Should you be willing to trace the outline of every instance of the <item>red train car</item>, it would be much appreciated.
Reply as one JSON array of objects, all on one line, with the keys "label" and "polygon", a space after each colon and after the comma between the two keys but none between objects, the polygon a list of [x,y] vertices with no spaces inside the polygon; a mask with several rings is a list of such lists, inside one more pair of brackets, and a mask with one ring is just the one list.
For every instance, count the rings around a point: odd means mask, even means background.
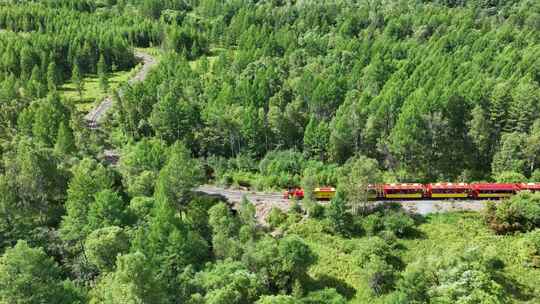
[{"label": "red train car", "polygon": [[517,184],[513,183],[476,183],[471,185],[472,194],[473,198],[477,199],[488,198],[495,198],[497,199],[506,198],[516,194],[520,189]]},{"label": "red train car", "polygon": [[428,184],[426,187],[426,197],[431,198],[441,198],[460,199],[467,198],[471,196],[471,188],[469,184],[465,183],[451,183],[448,182],[444,183],[438,183]]},{"label": "red train car", "polygon": [[420,199],[424,197],[425,189],[424,185],[417,183],[402,183],[398,184],[392,183],[394,184],[384,184],[383,187],[384,198],[391,199]]},{"label": "red train car", "polygon": [[540,191],[540,183],[520,183],[518,186],[520,190],[527,190],[533,192]]},{"label": "red train car", "polygon": [[[474,184],[445,182],[443,183],[433,183],[425,185],[417,183],[368,184],[368,197],[370,200],[415,199],[464,199],[468,198],[475,199],[501,199],[510,197],[520,191],[540,192],[540,183],[472,183]],[[321,200],[330,200],[335,196],[336,189],[332,187],[321,187],[313,189],[314,199]],[[283,197],[288,198],[302,199],[305,191],[301,188],[292,188],[287,191],[285,191]]]},{"label": "red train car", "polygon": [[283,198],[286,199],[302,199],[304,196],[304,190],[301,188],[291,188],[289,189],[283,193]]}]

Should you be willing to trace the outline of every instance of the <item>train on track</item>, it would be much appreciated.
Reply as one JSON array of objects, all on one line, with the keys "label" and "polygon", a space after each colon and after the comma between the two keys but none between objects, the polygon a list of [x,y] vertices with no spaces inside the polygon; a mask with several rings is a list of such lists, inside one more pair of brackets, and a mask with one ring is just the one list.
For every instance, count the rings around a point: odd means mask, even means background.
[{"label": "train on track", "polygon": [[[504,199],[516,194],[520,191],[529,191],[533,192],[540,191],[540,183],[453,183],[448,182],[444,183],[432,183],[428,184],[412,183],[399,183],[368,185],[366,190],[368,199],[377,201],[380,200],[420,200],[424,199],[429,200],[458,200]],[[313,195],[316,200],[329,200],[333,198],[336,192],[335,187],[322,187],[313,189]],[[304,196],[304,189],[300,188],[291,188],[283,193],[284,198],[289,199],[302,199]]]}]

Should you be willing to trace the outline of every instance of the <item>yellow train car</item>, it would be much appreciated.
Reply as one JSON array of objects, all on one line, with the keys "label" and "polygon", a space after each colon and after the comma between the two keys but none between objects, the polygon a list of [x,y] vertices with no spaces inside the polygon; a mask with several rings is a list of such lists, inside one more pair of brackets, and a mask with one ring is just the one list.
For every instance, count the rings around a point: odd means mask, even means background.
[{"label": "yellow train car", "polygon": [[336,190],[335,188],[331,187],[321,187],[319,188],[315,188],[313,193],[316,200],[330,200],[335,196]]},{"label": "yellow train car", "polygon": [[426,190],[427,196],[436,199],[436,198],[455,199],[459,199],[468,198],[471,194],[470,188],[469,184],[465,183],[453,183],[448,182],[444,183],[435,183],[426,185]]},{"label": "yellow train car", "polygon": [[425,194],[425,189],[423,185],[418,183],[412,183],[414,184],[406,183],[399,184],[384,184],[383,189],[384,198],[389,199],[422,199]]}]

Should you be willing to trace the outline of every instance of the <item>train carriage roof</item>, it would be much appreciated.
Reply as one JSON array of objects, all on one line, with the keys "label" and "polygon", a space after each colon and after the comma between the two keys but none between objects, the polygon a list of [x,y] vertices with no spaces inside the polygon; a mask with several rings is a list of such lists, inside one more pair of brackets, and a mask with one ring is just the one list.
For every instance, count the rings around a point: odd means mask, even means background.
[{"label": "train carriage roof", "polygon": [[470,185],[466,183],[456,183],[446,182],[442,182],[440,183],[432,183],[427,185],[428,188],[433,189],[462,189],[467,190],[465,189],[470,189]]},{"label": "train carriage roof", "polygon": [[523,183],[519,184],[519,187],[524,190],[540,190],[540,183]]},{"label": "train carriage roof", "polygon": [[514,191],[518,189],[518,188],[517,184],[511,183],[475,183],[470,186],[475,190],[503,190]]},{"label": "train carriage roof", "polygon": [[421,184],[417,183],[393,183],[391,184],[386,184],[383,186],[384,190],[423,190],[424,188],[425,187]]}]

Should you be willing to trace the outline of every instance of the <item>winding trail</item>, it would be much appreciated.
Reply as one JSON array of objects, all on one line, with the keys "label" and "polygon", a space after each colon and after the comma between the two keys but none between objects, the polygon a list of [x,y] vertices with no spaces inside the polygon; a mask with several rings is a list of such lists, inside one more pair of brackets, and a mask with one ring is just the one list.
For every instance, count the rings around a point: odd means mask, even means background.
[{"label": "winding trail", "polygon": [[[94,108],[84,117],[88,124],[89,128],[93,129],[97,129],[99,126],[99,122],[103,119],[104,115],[111,107],[113,103],[113,100],[111,94],[101,101],[101,103]],[[133,77],[128,80],[128,84],[135,84],[133,83],[144,81],[149,71],[157,64],[157,60],[149,54],[144,52],[139,51],[135,51],[135,56],[142,64],[140,69]],[[122,97],[122,90],[120,87],[118,90],[118,94]]]}]

